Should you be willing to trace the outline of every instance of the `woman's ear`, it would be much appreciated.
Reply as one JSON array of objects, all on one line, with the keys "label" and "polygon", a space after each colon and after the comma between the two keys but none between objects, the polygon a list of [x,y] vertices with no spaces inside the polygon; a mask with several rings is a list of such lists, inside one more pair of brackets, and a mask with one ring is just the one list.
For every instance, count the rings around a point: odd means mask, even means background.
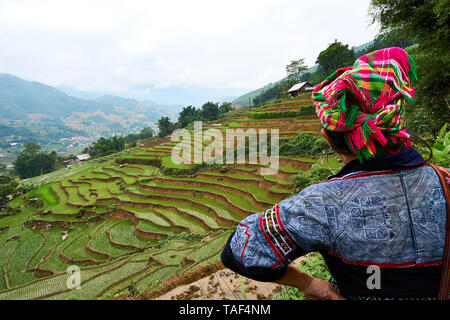
[{"label": "woman's ear", "polygon": [[324,137],[329,145],[333,150],[336,150],[336,148],[332,142],[325,129],[326,128],[322,128],[320,134],[321,132],[322,137]]}]

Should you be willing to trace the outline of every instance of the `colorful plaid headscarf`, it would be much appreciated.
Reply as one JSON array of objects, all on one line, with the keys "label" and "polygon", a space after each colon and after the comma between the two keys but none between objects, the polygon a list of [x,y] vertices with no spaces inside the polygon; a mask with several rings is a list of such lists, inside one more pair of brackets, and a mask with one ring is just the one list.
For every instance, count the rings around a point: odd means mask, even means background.
[{"label": "colorful plaid headscarf", "polygon": [[414,60],[401,48],[392,47],[361,56],[357,59],[352,67],[339,69],[331,75],[314,89],[312,96],[318,117],[321,121],[323,127],[331,131],[342,132],[347,132],[346,139],[350,148],[360,160],[373,158],[377,153],[392,154],[405,150],[411,146],[410,137],[403,125],[404,106],[406,102],[411,102],[414,94],[414,84],[417,79]]}]

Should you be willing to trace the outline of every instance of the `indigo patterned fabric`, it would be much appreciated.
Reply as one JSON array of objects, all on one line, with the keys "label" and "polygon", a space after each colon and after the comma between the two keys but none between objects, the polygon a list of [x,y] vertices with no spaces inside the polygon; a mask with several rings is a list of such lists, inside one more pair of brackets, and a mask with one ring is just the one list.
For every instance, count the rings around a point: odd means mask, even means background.
[{"label": "indigo patterned fabric", "polygon": [[337,178],[310,186],[292,198],[282,201],[272,209],[248,217],[240,223],[230,244],[234,257],[248,268],[254,267],[275,268],[287,263],[290,259],[311,251],[325,250],[349,263],[398,267],[440,264],[443,256],[446,214],[445,198],[438,177],[432,168],[427,165],[414,169],[390,172],[354,173],[342,178]]},{"label": "indigo patterned fabric", "polygon": [[295,250],[296,245],[284,227],[281,218],[278,205],[262,213],[249,216],[240,223],[230,244],[234,257],[245,267],[270,268],[275,268],[283,263]]},{"label": "indigo patterned fabric", "polygon": [[[290,261],[309,252],[317,251],[322,254],[342,294],[347,297],[396,298],[421,298],[436,297],[439,289],[445,238],[446,206],[443,190],[437,174],[412,147],[396,154],[364,161],[353,160],[344,166],[339,173],[325,181],[311,186],[292,197],[263,212],[254,214],[241,221],[236,230],[230,237],[222,253],[222,261],[225,266],[240,274],[258,281],[275,281],[283,276]],[[381,271],[381,289],[373,290],[367,286],[368,266],[378,266]]]}]

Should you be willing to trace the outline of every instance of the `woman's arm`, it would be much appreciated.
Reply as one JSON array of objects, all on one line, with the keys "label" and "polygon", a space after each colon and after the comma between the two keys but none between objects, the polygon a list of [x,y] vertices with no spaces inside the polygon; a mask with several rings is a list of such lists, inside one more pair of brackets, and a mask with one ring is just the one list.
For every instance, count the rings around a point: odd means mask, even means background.
[{"label": "woman's arm", "polygon": [[303,272],[296,267],[292,264],[289,264],[286,272],[282,278],[274,282],[278,284],[290,286],[295,287],[304,293],[306,297],[310,300],[347,300],[342,296],[340,295],[339,290],[336,285],[331,283],[311,276]]},{"label": "woman's arm", "polygon": [[323,207],[319,197],[314,194],[310,195],[302,191],[301,193],[291,198],[282,201],[272,208],[261,213],[251,215],[240,222],[235,231],[230,237],[221,255],[223,264],[230,269],[246,277],[257,281],[270,282],[296,287],[302,291],[309,299],[343,299],[334,285],[325,281],[314,278],[302,272],[290,263],[297,258],[320,248],[327,248],[330,244],[328,219],[318,219],[319,214]]}]

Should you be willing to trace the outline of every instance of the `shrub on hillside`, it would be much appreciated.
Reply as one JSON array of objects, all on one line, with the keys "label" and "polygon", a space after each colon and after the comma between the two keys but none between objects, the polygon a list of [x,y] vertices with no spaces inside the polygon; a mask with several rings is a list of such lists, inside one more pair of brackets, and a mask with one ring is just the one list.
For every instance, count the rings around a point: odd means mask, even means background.
[{"label": "shrub on hillside", "polygon": [[294,192],[297,193],[309,186],[313,184],[318,182],[327,180],[332,174],[329,169],[321,168],[317,166],[313,166],[309,171],[300,173],[294,176],[294,188],[295,188]]},{"label": "shrub on hillside", "polygon": [[255,119],[273,119],[284,118],[297,117],[298,115],[298,111],[292,110],[291,111],[287,111],[267,112],[249,112],[248,114],[248,118]]},{"label": "shrub on hillside", "polygon": [[175,168],[163,168],[162,171],[163,174],[169,176],[191,176],[196,174],[202,171],[218,169],[220,169],[224,166],[221,164],[211,164],[203,163],[201,164],[196,164],[192,167],[187,169]]},{"label": "shrub on hillside", "polygon": [[435,164],[447,167],[450,167],[450,131],[447,131],[448,126],[446,123],[441,129],[438,137],[435,141],[432,147],[433,161]]},{"label": "shrub on hillside", "polygon": [[323,154],[323,151],[328,150],[329,146],[324,138],[320,136],[305,134],[299,134],[295,138],[282,142],[279,149],[280,155],[285,156],[304,155],[302,154],[311,155],[318,155]]},{"label": "shrub on hillside", "polygon": [[269,112],[249,112],[247,116],[251,119],[272,119],[289,118],[293,117],[306,116],[315,115],[315,109],[314,105],[309,105],[311,106],[300,106],[298,110],[279,111]]},{"label": "shrub on hillside", "polygon": [[149,165],[154,166],[160,168],[162,165],[162,160],[158,158],[140,158],[128,156],[119,156],[121,157],[116,157],[115,160],[114,160],[116,164],[136,164]]},{"label": "shrub on hillside", "polygon": [[137,182],[140,184],[146,183],[149,182],[154,181],[155,178],[154,177],[151,177],[147,178],[143,178],[138,180]]},{"label": "shrub on hillside", "polygon": [[301,106],[299,109],[299,116],[303,116],[316,115],[315,107],[314,105],[311,105],[307,106]]},{"label": "shrub on hillside", "polygon": [[174,236],[170,236],[158,242],[159,243],[154,246],[155,249],[160,249],[164,247],[165,245],[170,243],[174,240],[182,240],[190,242],[197,242],[202,240],[204,236],[195,234],[182,234],[180,235]]},{"label": "shrub on hillside", "polygon": [[19,175],[21,179],[31,178],[37,176],[51,172],[55,170],[57,155],[55,151],[50,152],[42,151],[41,146],[31,142],[27,142],[24,146],[24,150],[19,154],[17,158],[14,162],[14,166],[16,171]]}]

